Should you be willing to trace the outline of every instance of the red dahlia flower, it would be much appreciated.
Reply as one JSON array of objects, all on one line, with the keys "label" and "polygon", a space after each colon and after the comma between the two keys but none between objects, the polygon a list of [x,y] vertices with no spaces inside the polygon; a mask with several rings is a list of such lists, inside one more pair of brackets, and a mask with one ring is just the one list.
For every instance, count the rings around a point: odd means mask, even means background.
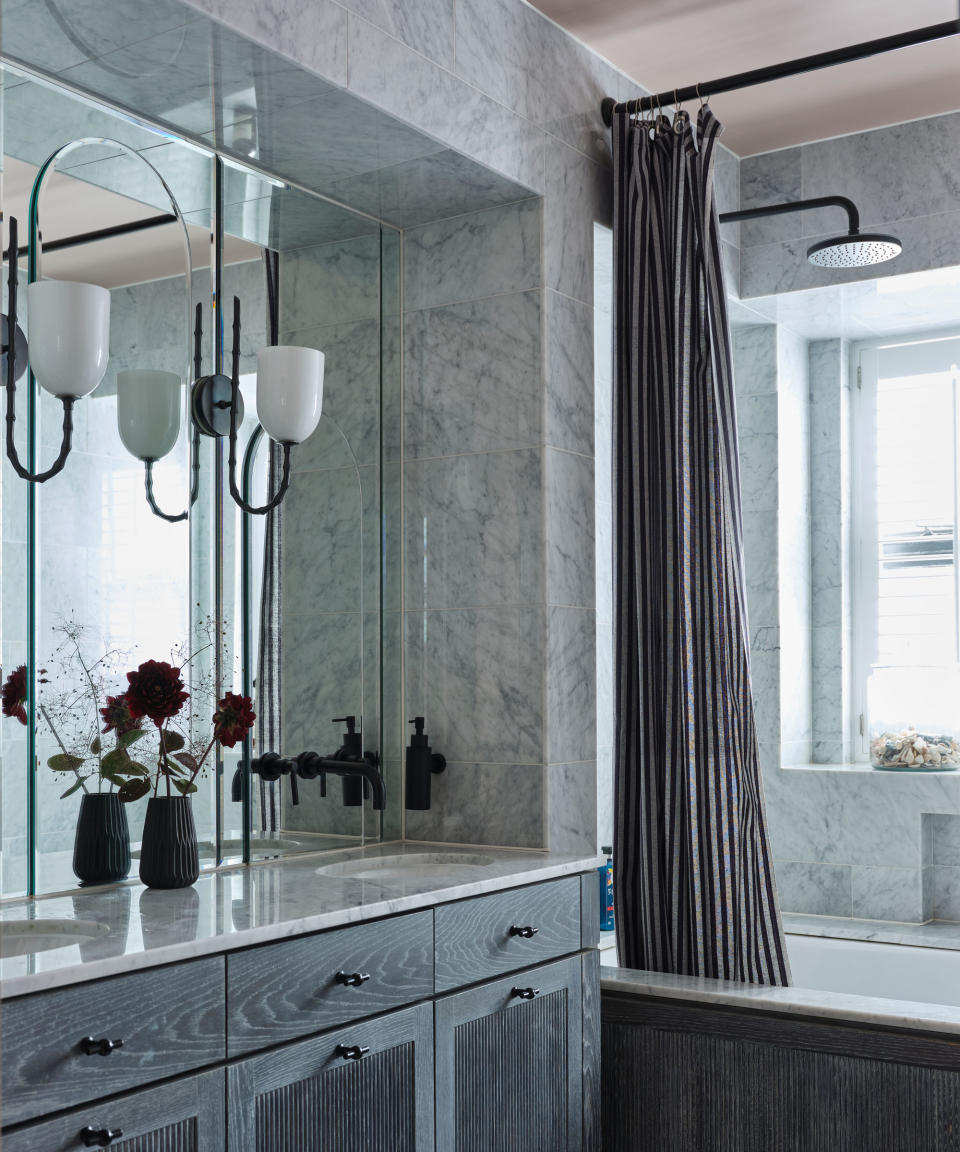
[{"label": "red dahlia flower", "polygon": [[104,723],[103,733],[115,732],[119,737],[138,728],[138,721],[131,712],[126,693],[115,696],[107,696],[106,705],[99,710]]},{"label": "red dahlia flower", "polygon": [[256,718],[250,697],[228,692],[219,703],[213,718],[215,736],[223,746],[231,748],[243,739],[252,727]]},{"label": "red dahlia flower", "polygon": [[167,719],[176,715],[189,695],[184,689],[183,681],[180,676],[180,670],[167,663],[150,660],[141,664],[136,671],[127,673],[128,687],[124,694],[130,715],[134,720],[145,716],[152,720],[159,729]]},{"label": "red dahlia flower", "polygon": [[26,664],[21,664],[8,677],[3,686],[2,693],[2,712],[4,716],[15,717],[26,727],[28,721],[25,706],[27,698],[27,671]]}]

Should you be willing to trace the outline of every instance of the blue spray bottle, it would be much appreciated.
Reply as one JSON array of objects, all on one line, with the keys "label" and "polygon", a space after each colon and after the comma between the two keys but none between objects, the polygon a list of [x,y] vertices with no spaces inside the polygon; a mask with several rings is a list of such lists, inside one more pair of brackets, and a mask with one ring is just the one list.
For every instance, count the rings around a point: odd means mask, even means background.
[{"label": "blue spray bottle", "polygon": [[614,899],[612,847],[602,847],[600,851],[607,856],[606,863],[598,869],[600,881],[601,899],[600,931],[612,931],[614,927]]}]

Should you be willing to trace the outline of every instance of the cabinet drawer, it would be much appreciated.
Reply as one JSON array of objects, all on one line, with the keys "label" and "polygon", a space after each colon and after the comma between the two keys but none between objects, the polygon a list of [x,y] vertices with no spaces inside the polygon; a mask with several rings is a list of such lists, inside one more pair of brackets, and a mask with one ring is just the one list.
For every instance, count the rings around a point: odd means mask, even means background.
[{"label": "cabinet drawer", "polygon": [[[441,992],[498,975],[541,961],[577,951],[580,947],[580,877],[572,876],[543,884],[520,888],[438,907],[435,913],[436,954],[435,965],[436,991]],[[523,934],[526,929],[536,929],[533,935]]]},{"label": "cabinet drawer", "polygon": [[[4,1004],[2,1018],[3,1065],[2,1070],[3,1124],[8,1125],[122,1091],[225,1059],[224,964],[221,956],[13,999]],[[123,1042],[107,1055],[85,1052],[83,1039]]]},{"label": "cabinet drawer", "polygon": [[[231,1057],[410,1003],[433,995],[433,913],[425,911],[384,921],[361,924],[232,954],[227,957],[227,1015],[228,1053]],[[362,983],[346,984],[337,979],[341,976],[361,975],[368,977]]]},{"label": "cabinet drawer", "polygon": [[101,1134],[99,1146],[134,1149],[138,1152],[225,1152],[225,1072],[220,1069],[184,1078],[150,1089],[79,1108],[54,1120],[37,1122],[3,1135],[4,1152],[84,1152],[89,1146],[83,1138],[94,1139],[89,1130]]}]

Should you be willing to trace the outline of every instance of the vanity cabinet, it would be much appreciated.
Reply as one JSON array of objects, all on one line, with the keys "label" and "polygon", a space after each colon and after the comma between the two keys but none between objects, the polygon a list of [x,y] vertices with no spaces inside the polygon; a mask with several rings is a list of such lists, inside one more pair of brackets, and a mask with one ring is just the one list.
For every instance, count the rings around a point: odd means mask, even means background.
[{"label": "vanity cabinet", "polygon": [[11,999],[3,1004],[3,1143],[5,1152],[66,1152],[99,1145],[123,1152],[598,1152],[597,876],[594,872],[517,887],[380,919]]},{"label": "vanity cabinet", "polygon": [[226,1152],[224,1070],[216,1069],[110,1100],[89,1104],[51,1120],[35,1122],[3,1134],[3,1152],[81,1152],[88,1148],[109,1148],[114,1152]]},{"label": "vanity cabinet", "polygon": [[436,1064],[437,1148],[452,1152],[579,1152],[582,1147],[582,1061],[581,958],[573,958],[518,972],[509,977],[439,998],[436,1002]]},{"label": "vanity cabinet", "polygon": [[228,1069],[229,1149],[256,1152],[434,1152],[433,1011],[428,1002],[235,1063]]}]

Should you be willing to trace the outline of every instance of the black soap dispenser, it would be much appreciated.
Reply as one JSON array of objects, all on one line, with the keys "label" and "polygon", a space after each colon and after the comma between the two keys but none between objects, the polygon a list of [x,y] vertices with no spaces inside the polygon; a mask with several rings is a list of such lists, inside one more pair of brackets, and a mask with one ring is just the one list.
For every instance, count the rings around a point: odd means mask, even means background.
[{"label": "black soap dispenser", "polygon": [[428,737],[424,732],[424,717],[419,716],[408,722],[414,725],[415,731],[406,750],[405,795],[405,808],[412,810],[428,810],[431,805],[431,775],[445,770],[446,760],[442,754],[431,752]]},{"label": "black soap dispenser", "polygon": [[[346,723],[346,730],[342,735],[342,743],[334,757],[335,759],[357,761],[362,760],[362,733],[357,731],[357,717],[353,715],[333,719],[332,723]],[[342,776],[341,780],[342,792],[342,805],[348,807],[362,806],[364,799],[368,794],[369,788],[360,776]]]}]

